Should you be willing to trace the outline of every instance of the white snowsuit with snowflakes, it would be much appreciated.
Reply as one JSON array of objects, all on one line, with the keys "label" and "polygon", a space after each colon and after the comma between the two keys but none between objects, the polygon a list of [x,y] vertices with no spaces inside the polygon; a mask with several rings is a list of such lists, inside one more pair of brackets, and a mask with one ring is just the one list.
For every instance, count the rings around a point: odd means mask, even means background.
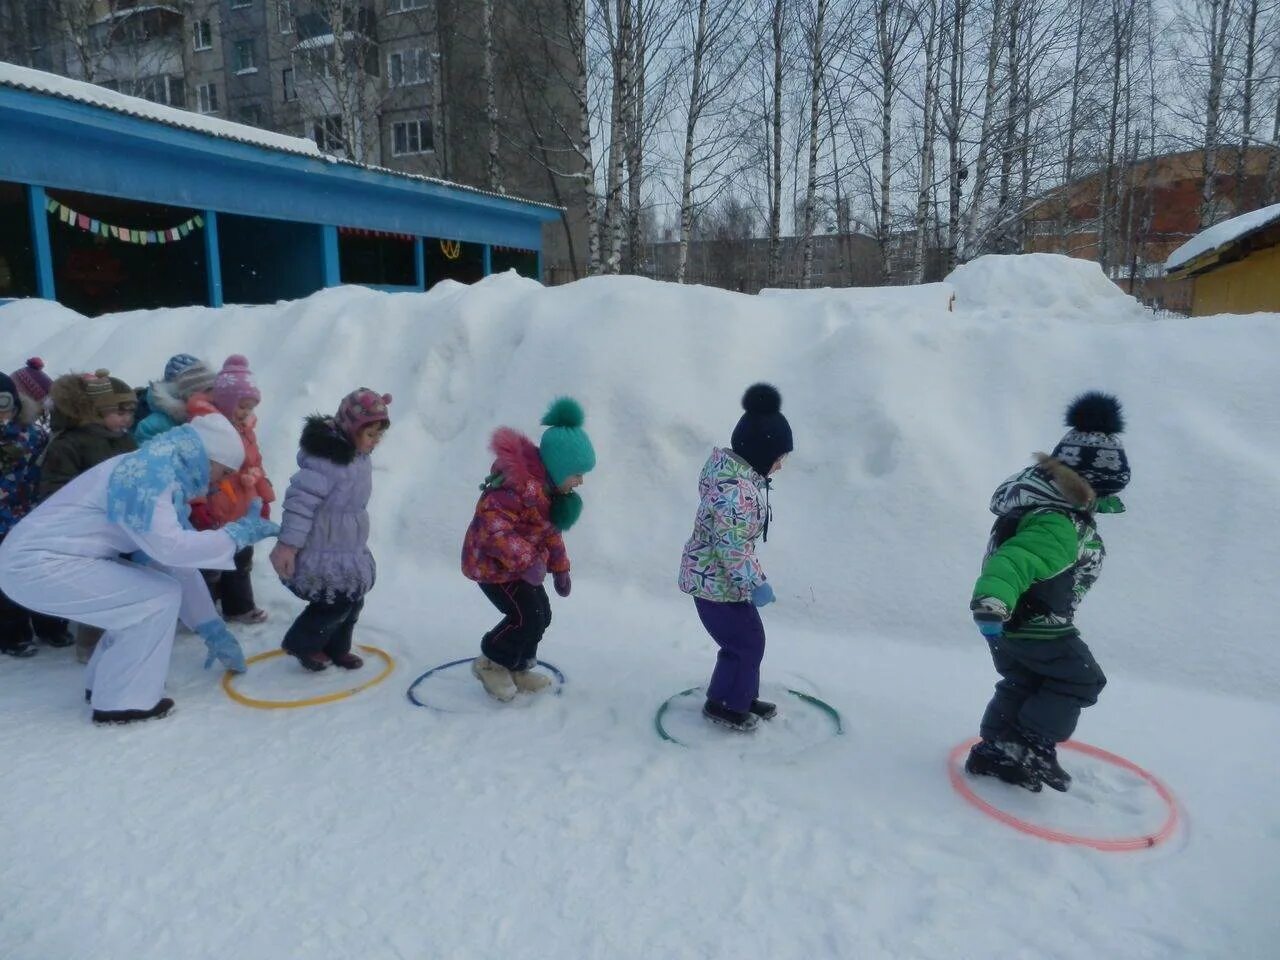
[{"label": "white snowsuit with snowflakes", "polygon": [[[122,457],[105,461],[72,481],[25,517],[0,545],[0,589],[26,608],[106,630],[86,671],[86,689],[92,690],[92,707],[101,711],[150,710],[162,698],[177,619],[192,628],[218,617],[199,569],[233,569],[234,541],[223,531],[198,532],[181,527],[172,500],[176,484],[157,499],[150,529],[140,533],[107,519],[107,493],[110,476]],[[138,551],[150,558],[144,565],[123,558]]]}]

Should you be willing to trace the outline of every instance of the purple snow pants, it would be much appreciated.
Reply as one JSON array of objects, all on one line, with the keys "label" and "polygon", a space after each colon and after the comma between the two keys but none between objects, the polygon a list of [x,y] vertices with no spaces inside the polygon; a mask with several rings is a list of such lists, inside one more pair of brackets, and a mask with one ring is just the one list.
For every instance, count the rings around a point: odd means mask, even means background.
[{"label": "purple snow pants", "polygon": [[694,598],[700,620],[720,649],[707,692],[707,699],[739,712],[746,712],[759,692],[759,670],[765,647],[765,635],[758,609],[749,602],[726,603]]}]

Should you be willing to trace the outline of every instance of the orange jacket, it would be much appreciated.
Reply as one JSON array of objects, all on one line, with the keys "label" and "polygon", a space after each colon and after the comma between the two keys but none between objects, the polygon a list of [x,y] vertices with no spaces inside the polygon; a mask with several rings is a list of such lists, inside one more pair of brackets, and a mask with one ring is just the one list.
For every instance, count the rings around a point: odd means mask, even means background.
[{"label": "orange jacket", "polygon": [[[253,499],[262,498],[261,516],[269,517],[269,506],[277,498],[264,470],[261,453],[255,435],[256,417],[251,416],[243,423],[232,421],[241,437],[245,452],[244,462],[239,470],[223,479],[208,496],[191,501],[191,522],[197,530],[216,529],[245,516]],[[188,410],[192,417],[219,412],[206,398],[198,397],[189,401]]]}]

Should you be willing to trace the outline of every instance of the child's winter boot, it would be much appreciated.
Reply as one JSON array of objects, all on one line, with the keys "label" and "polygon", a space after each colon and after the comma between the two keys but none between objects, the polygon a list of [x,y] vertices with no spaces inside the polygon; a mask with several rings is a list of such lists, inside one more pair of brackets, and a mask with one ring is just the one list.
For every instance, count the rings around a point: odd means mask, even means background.
[{"label": "child's winter boot", "polygon": [[550,677],[532,670],[522,670],[518,671],[511,671],[511,677],[518,691],[526,693],[537,693],[552,685],[552,681]]},{"label": "child's winter boot", "polygon": [[38,639],[45,644],[51,647],[58,648],[65,648],[73,645],[75,641],[65,623],[53,629],[46,634],[39,635]]},{"label": "child's winter boot", "polygon": [[1067,792],[1073,778],[1058,764],[1055,741],[1024,730],[1019,732],[1020,739],[1026,746],[1026,763],[1036,774],[1043,783],[1058,792]]},{"label": "child's winter boot", "polygon": [[482,683],[487,693],[499,701],[507,702],[515,698],[518,690],[511,671],[480,654],[472,663],[472,672]]},{"label": "child's winter boot", "polygon": [[739,732],[749,732],[755,729],[759,719],[754,713],[733,710],[717,702],[708,699],[704,704],[702,712],[705,717],[714,723]]},{"label": "child's winter boot", "polygon": [[758,699],[754,699],[749,708],[750,713],[763,720],[772,720],[777,714],[777,705],[771,702]]},{"label": "child's winter boot", "polygon": [[1018,786],[1033,792],[1041,792],[1041,781],[1033,768],[1023,760],[1028,751],[1020,744],[1003,741],[999,742],[984,740],[972,746],[965,764],[965,771],[970,775],[995,777],[1006,783]]},{"label": "child's winter boot", "polygon": [[305,670],[312,672],[320,672],[328,668],[331,662],[329,656],[323,652],[299,653],[284,647],[285,652],[294,657]]},{"label": "child's winter boot", "polygon": [[28,658],[36,655],[38,649],[30,639],[19,639],[21,640],[7,642],[0,644],[0,654],[11,656],[17,658]]},{"label": "child's winter boot", "polygon": [[360,669],[364,664],[363,658],[351,652],[330,657],[333,664],[344,669],[351,670]]}]

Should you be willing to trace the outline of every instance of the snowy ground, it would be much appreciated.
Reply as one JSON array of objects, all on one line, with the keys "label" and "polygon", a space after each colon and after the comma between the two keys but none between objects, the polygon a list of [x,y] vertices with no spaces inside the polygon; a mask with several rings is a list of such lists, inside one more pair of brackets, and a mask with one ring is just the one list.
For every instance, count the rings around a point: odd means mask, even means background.
[{"label": "snowy ground", "polygon": [[[301,417],[361,383],[395,393],[393,433],[376,455],[374,544],[381,575],[358,639],[389,651],[399,665],[389,680],[359,697],[315,709],[265,712],[234,704],[201,667],[200,639],[179,635],[169,684],[179,711],[164,722],[102,731],[88,724],[77,667],[63,650],[0,664],[0,956],[6,960],[200,958],[887,958],[1259,958],[1275,955],[1280,881],[1280,664],[1269,607],[1280,559],[1278,316],[1148,322],[1093,277],[1025,259],[968,267],[969,276],[919,289],[793,293],[755,298],[613,278],[548,291],[512,276],[410,296],[342,289],[274,307],[168,311],[84,320],[48,304],[0,306],[11,368],[39,353],[53,371],[104,364],[131,381],[155,375],[171,352],[247,353],[265,393],[260,434],[272,476],[284,488]],[[1130,512],[1103,525],[1111,556],[1080,622],[1111,682],[1078,734],[1157,773],[1181,798],[1183,825],[1172,841],[1147,852],[1111,854],[1047,844],[985,818],[951,792],[945,764],[949,748],[972,733],[994,675],[965,607],[988,525],[985,503],[994,485],[1060,436],[1060,408],[1076,390],[1114,389],[1129,411]],[[561,602],[541,654],[568,677],[560,695],[501,708],[476,696],[460,666],[425,681],[416,692],[450,712],[412,707],[404,691],[428,667],[471,654],[493,611],[455,567],[494,424],[533,429],[547,399],[562,390],[583,400],[601,464],[584,489],[588,511],[568,539],[576,590]],[[674,703],[668,719],[689,748],[660,741],[652,717],[664,698],[705,681],[714,651],[673,582],[703,458],[732,428],[742,386],[760,377],[779,383],[798,447],[777,482],[770,540],[761,553],[780,600],[767,611],[766,680],[788,714],[756,740],[708,735]],[[1008,810],[1048,826],[1111,837],[1154,829],[1162,815],[1150,792],[1097,763],[1064,753],[1078,785],[1066,796],[983,789]],[[298,604],[273,579],[263,557],[256,581],[272,622],[238,630],[251,653],[272,649]],[[259,698],[309,695],[331,684],[275,659],[254,668],[237,686]],[[818,696],[842,711],[841,737],[786,688]]]}]

